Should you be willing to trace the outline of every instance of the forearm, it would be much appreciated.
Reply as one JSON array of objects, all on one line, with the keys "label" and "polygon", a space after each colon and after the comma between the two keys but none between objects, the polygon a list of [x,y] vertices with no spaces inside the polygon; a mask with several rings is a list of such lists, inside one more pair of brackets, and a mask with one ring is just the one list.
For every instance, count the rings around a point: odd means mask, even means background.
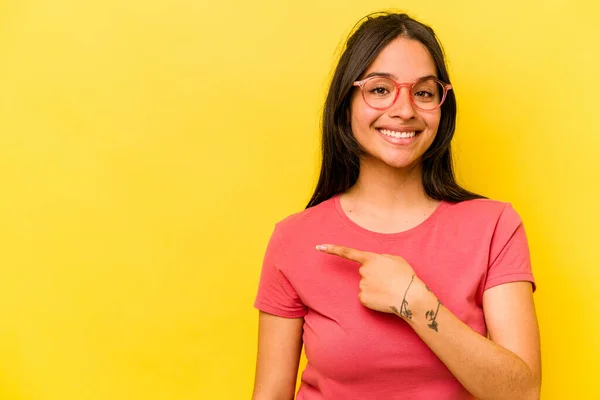
[{"label": "forearm", "polygon": [[523,399],[530,400],[539,399],[540,379],[524,361],[513,353],[474,331],[440,303],[436,297],[420,280],[415,279],[407,296],[410,306],[405,305],[404,310],[411,313],[402,312],[402,308],[396,313],[407,322],[469,392],[479,399],[484,400],[508,399],[513,400]]}]

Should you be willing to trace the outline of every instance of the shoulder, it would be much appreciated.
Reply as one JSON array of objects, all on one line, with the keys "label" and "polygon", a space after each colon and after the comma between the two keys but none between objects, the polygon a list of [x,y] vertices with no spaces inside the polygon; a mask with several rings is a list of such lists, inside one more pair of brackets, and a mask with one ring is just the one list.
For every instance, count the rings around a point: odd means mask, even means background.
[{"label": "shoulder", "polygon": [[446,221],[458,225],[471,231],[486,231],[496,233],[504,233],[509,235],[517,229],[523,223],[519,214],[513,207],[511,203],[496,200],[486,199],[477,199],[473,200],[469,200],[458,203],[448,203],[443,213],[443,217]]},{"label": "shoulder", "polygon": [[325,225],[331,222],[332,214],[336,212],[334,202],[335,196],[317,205],[292,214],[278,221],[275,225],[274,235],[281,237],[296,237],[308,233],[314,232],[317,227]]},{"label": "shoulder", "polygon": [[455,203],[447,203],[445,215],[448,217],[460,221],[479,224],[484,223],[496,223],[500,221],[509,221],[521,223],[521,219],[518,213],[513,207],[511,203],[507,202],[490,199],[476,199]]}]

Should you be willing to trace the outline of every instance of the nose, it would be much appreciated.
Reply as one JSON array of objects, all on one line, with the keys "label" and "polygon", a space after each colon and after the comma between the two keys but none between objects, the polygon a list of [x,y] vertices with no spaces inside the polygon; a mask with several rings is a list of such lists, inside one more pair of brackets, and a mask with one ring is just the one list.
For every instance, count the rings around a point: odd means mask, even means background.
[{"label": "nose", "polygon": [[388,109],[388,113],[390,117],[399,117],[405,120],[409,120],[415,117],[416,111],[413,104],[410,93],[411,88],[404,86],[399,88],[398,87],[399,92],[398,96],[392,106]]}]

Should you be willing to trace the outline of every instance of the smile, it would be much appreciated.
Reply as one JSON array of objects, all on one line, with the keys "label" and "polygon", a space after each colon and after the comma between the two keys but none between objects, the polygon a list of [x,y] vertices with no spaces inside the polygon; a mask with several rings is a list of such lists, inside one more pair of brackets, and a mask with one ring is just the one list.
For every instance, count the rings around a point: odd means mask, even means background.
[{"label": "smile", "polygon": [[379,132],[386,136],[394,138],[410,138],[414,137],[416,133],[415,131],[407,132],[401,132],[393,131],[385,129],[379,129]]}]

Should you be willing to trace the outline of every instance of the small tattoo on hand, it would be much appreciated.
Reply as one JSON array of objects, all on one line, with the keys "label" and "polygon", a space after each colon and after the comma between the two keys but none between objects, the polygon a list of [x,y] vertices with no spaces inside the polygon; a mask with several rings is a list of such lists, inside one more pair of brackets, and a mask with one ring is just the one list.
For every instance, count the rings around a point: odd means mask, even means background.
[{"label": "small tattoo on hand", "polygon": [[427,319],[432,322],[427,326],[430,328],[437,332],[438,332],[438,324],[436,320],[439,310],[440,306],[442,305],[438,298],[438,305],[436,311],[430,310],[426,312],[426,319]]},{"label": "small tattoo on hand", "polygon": [[400,310],[399,310],[394,306],[390,307],[394,313],[400,316],[403,316],[408,319],[412,319],[412,311],[408,309],[408,303],[406,300],[406,298],[408,291],[414,280],[415,275],[413,274],[411,278],[411,280],[405,292],[404,298],[403,298]]}]

